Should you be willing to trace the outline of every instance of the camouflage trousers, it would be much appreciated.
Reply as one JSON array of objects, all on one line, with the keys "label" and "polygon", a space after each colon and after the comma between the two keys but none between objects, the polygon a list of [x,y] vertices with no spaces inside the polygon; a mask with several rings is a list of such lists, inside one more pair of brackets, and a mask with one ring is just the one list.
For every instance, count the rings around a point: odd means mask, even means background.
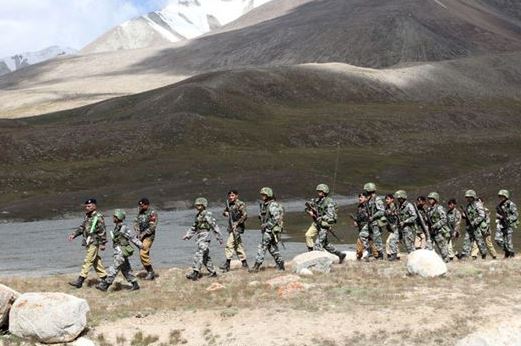
[{"label": "camouflage trousers", "polygon": [[319,231],[314,247],[314,250],[321,251],[326,250],[326,251],[336,255],[339,255],[339,251],[336,250],[335,246],[334,246],[329,242],[328,237],[328,230],[322,227]]},{"label": "camouflage trousers", "polygon": [[[487,233],[484,238],[485,244],[487,248],[488,252],[491,257],[497,257],[497,253],[495,248],[494,247],[491,235],[490,233]],[[479,250],[478,246],[477,246],[476,242],[474,242],[472,247],[471,256],[473,257],[477,257]]]},{"label": "camouflage trousers", "polygon": [[449,255],[447,241],[445,235],[440,232],[436,232],[435,234],[431,234],[431,239],[434,248],[437,248],[437,251],[441,256],[444,261],[448,261],[449,259]]},{"label": "camouflage trousers", "polygon": [[400,231],[401,234],[400,234],[402,242],[407,252],[407,253],[411,253],[416,250],[415,249],[415,243],[416,231],[412,228],[408,226],[404,226]]},{"label": "camouflage trousers", "polygon": [[398,228],[394,225],[390,225],[389,228],[389,233],[388,237],[386,241],[386,251],[387,255],[397,255],[399,250],[398,248],[399,246],[399,233]]},{"label": "camouflage trousers", "polygon": [[194,255],[193,262],[193,271],[200,272],[203,264],[207,269],[211,273],[216,272],[211,258],[209,254],[209,249],[210,241],[197,241],[197,250]]},{"label": "camouflage trousers", "polygon": [[102,278],[107,276],[102,260],[99,254],[99,246],[93,244],[89,244],[86,249],[86,254],[82,268],[80,274],[81,277],[86,278],[92,266],[94,268],[98,277]]},{"label": "camouflage trousers", "polygon": [[313,222],[306,232],[305,235],[306,244],[308,248],[313,248],[318,235],[318,230],[315,223]]},{"label": "camouflage trousers", "polygon": [[481,229],[478,228],[476,229],[467,228],[463,244],[462,255],[467,257],[470,256],[473,242],[476,242],[478,247],[481,254],[486,254],[486,246],[483,237]]},{"label": "camouflage trousers", "polygon": [[137,281],[136,277],[133,275],[130,263],[128,257],[123,256],[120,252],[115,252],[114,254],[112,266],[108,270],[108,275],[105,281],[109,284],[112,284],[116,277],[119,271],[120,271],[127,281],[131,283]]},{"label": "camouflage trousers", "polygon": [[274,259],[276,263],[280,263],[284,261],[283,260],[280,254],[277,241],[274,235],[270,232],[266,231],[262,233],[262,239],[260,245],[259,243],[257,254],[255,260],[256,263],[261,264],[264,262],[266,251],[270,253]]},{"label": "camouflage trousers", "polygon": [[371,225],[367,225],[363,227],[359,234],[359,237],[362,242],[364,246],[365,251],[371,252],[370,240],[372,240],[376,249],[378,253],[383,253],[383,244],[380,227],[376,224]]},{"label": "camouflage trousers", "polygon": [[247,259],[247,257],[240,233],[236,232],[235,235],[230,231],[225,247],[225,258],[231,260],[236,253],[238,257],[241,261]]},{"label": "camouflage trousers", "polygon": [[495,238],[496,243],[500,247],[505,251],[509,252],[514,253],[513,240],[512,241],[513,228],[511,227],[506,228],[502,229],[498,227],[496,231]]}]

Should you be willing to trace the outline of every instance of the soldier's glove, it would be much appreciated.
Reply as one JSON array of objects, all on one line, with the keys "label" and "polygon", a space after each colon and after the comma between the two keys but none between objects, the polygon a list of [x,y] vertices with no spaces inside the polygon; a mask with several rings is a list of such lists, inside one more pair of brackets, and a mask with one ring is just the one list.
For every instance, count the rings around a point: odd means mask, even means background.
[{"label": "soldier's glove", "polygon": [[191,238],[187,235],[186,235],[184,236],[183,236],[182,240],[187,240]]},{"label": "soldier's glove", "polygon": [[74,234],[69,234],[67,239],[69,240],[67,241],[71,241],[74,240],[75,236],[74,238]]}]

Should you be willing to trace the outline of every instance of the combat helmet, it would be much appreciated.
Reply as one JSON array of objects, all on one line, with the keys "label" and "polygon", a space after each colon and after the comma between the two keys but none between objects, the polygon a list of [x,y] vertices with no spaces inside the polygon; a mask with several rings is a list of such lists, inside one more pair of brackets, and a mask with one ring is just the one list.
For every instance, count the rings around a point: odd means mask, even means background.
[{"label": "combat helmet", "polygon": [[208,207],[208,203],[207,199],[203,197],[199,197],[198,199],[197,197],[194,203],[194,206],[201,205],[205,207],[206,208]]},{"label": "combat helmet", "polygon": [[439,198],[440,198],[439,194],[436,192],[433,192],[429,193],[427,197],[429,199],[433,199],[437,201],[435,202],[439,202]]},{"label": "combat helmet", "polygon": [[263,194],[270,198],[273,198],[274,194],[273,195],[273,190],[269,187],[263,187],[262,189],[261,187],[260,194]]},{"label": "combat helmet", "polygon": [[321,191],[326,194],[329,194],[330,191],[328,185],[324,184],[319,184],[318,186],[317,184],[316,191]]},{"label": "combat helmet", "polygon": [[498,196],[502,196],[508,199],[510,199],[510,192],[507,190],[503,189],[498,192]]},{"label": "combat helmet", "polygon": [[467,190],[465,193],[465,197],[476,198],[477,198],[477,193],[473,190]]},{"label": "combat helmet", "polygon": [[407,199],[407,194],[405,190],[399,190],[395,192],[394,197],[397,199]]},{"label": "combat helmet", "polygon": [[117,210],[114,210],[113,216],[117,218],[118,220],[123,221],[125,220],[126,216],[126,212],[124,210],[120,209],[115,209]]},{"label": "combat helmet", "polygon": [[375,183],[369,182],[364,185],[363,189],[368,192],[375,192],[376,190],[376,185],[374,184]]}]

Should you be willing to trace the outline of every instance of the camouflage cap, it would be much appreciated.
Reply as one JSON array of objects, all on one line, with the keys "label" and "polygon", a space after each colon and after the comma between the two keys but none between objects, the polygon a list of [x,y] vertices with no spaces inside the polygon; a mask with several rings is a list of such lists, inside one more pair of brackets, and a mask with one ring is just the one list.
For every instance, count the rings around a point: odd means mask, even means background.
[{"label": "camouflage cap", "polygon": [[260,194],[261,194],[265,195],[270,198],[272,198],[274,196],[273,191],[270,187],[263,187],[262,189],[261,187]]},{"label": "camouflage cap", "polygon": [[438,202],[440,198],[439,194],[436,192],[432,192],[428,194],[427,198],[429,199],[433,199],[437,201]]},{"label": "camouflage cap", "polygon": [[208,207],[208,203],[207,199],[203,197],[199,197],[198,199],[197,197],[194,203],[194,206],[202,205],[203,206],[206,208]]},{"label": "camouflage cap", "polygon": [[117,218],[118,220],[123,221],[125,220],[126,216],[126,212],[124,210],[120,209],[115,209],[117,210],[114,210],[113,216]]},{"label": "camouflage cap", "polygon": [[405,190],[399,190],[395,192],[394,197],[398,199],[407,199],[407,194]]},{"label": "camouflage cap", "polygon": [[508,199],[510,199],[510,192],[507,190],[503,189],[498,192],[498,196],[502,196]]},{"label": "camouflage cap", "polygon": [[362,188],[366,191],[371,192],[375,192],[376,190],[376,185],[374,183],[370,182],[369,182],[365,184],[364,183],[364,188]]},{"label": "camouflage cap", "polygon": [[329,190],[330,192],[328,185],[324,184],[319,184],[318,186],[317,184],[316,191],[321,191],[325,193],[325,194],[329,194]]},{"label": "camouflage cap", "polygon": [[473,190],[467,190],[465,193],[465,197],[473,198],[477,198],[477,193]]}]

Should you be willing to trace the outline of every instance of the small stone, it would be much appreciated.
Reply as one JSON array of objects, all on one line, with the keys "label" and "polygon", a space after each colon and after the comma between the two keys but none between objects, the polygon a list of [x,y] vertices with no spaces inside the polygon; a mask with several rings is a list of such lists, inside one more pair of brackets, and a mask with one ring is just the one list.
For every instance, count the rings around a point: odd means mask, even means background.
[{"label": "small stone", "polygon": [[224,289],[225,287],[225,286],[218,282],[213,282],[207,289],[206,287],[206,291],[211,292],[212,292]]}]

